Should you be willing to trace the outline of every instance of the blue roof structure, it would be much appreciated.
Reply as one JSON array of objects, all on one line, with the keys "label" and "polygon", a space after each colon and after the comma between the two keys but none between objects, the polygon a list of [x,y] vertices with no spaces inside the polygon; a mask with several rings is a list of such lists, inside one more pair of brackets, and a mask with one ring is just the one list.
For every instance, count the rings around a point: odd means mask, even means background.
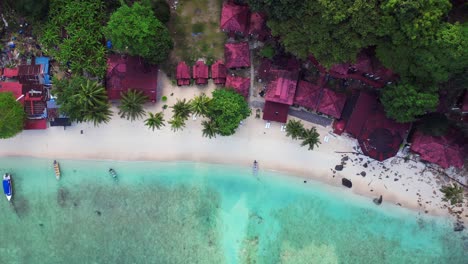
[{"label": "blue roof structure", "polygon": [[41,77],[41,83],[42,83],[46,85],[50,85],[49,66],[50,58],[48,57],[36,57],[35,60],[35,64],[38,65],[43,65],[44,73],[44,75],[43,80]]}]

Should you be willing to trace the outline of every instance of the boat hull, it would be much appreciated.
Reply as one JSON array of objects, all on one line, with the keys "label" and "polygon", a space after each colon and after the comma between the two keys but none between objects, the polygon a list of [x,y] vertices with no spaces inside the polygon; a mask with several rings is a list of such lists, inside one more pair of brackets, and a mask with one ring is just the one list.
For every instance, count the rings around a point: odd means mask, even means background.
[{"label": "boat hull", "polygon": [[12,193],[11,175],[9,174],[5,174],[3,177],[3,182],[2,182],[4,193],[8,201],[9,201],[12,199],[13,191]]}]

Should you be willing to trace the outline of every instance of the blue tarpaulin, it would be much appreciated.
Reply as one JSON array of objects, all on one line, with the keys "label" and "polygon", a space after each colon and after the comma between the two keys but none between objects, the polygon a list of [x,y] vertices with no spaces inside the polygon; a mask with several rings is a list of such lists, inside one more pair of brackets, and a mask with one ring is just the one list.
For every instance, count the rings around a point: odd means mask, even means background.
[{"label": "blue tarpaulin", "polygon": [[36,57],[35,60],[35,64],[38,65],[43,65],[44,69],[44,76],[43,80],[41,77],[41,83],[46,85],[50,85],[49,66],[50,58],[48,57]]}]

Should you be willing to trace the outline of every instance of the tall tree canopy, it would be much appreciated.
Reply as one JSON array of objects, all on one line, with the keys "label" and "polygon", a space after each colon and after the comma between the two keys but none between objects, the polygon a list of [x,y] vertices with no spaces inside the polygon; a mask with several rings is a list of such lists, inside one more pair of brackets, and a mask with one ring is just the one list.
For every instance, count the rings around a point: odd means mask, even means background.
[{"label": "tall tree canopy", "polygon": [[26,117],[23,107],[20,103],[16,101],[11,92],[1,92],[0,95],[0,138],[9,138],[14,136],[23,130],[24,125],[24,121]]},{"label": "tall tree canopy", "polygon": [[403,123],[414,121],[417,117],[422,115],[429,111],[433,111],[436,109],[438,102],[437,88],[433,87],[425,87],[424,89],[420,89],[410,84],[403,83],[384,88],[381,100],[386,112],[387,116],[394,119],[398,122]]},{"label": "tall tree canopy", "polygon": [[173,46],[173,43],[168,30],[154,15],[152,10],[147,7],[143,6],[136,2],[130,7],[126,5],[121,6],[118,10],[113,13],[107,25],[104,30],[107,38],[111,40],[115,49],[119,52],[125,53],[131,55],[141,56],[150,62],[157,64],[165,60]]},{"label": "tall tree canopy", "polygon": [[105,17],[104,10],[104,6],[101,0],[50,0],[49,19],[47,23],[40,39],[41,44],[44,45],[46,53],[50,54],[63,66],[67,66],[75,73],[89,75],[102,78],[105,74],[106,68],[105,48],[103,44],[102,24]]}]

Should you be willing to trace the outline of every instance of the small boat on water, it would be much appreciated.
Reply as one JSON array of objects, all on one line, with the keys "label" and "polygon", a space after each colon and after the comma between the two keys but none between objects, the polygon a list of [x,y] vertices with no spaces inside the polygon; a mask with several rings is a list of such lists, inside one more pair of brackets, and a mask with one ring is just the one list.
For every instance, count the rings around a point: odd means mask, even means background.
[{"label": "small boat on water", "polygon": [[110,167],[109,172],[110,174],[114,180],[117,180],[117,174],[115,170],[111,168]]},{"label": "small boat on water", "polygon": [[61,174],[59,164],[55,159],[53,164],[54,168],[57,181],[58,180],[60,180]]},{"label": "small boat on water", "polygon": [[253,163],[253,169],[252,167],[253,171],[253,174],[256,175],[257,175],[258,171],[258,163],[255,159]]},{"label": "small boat on water", "polygon": [[12,190],[11,175],[12,174],[6,173],[3,176],[3,189],[7,199],[9,202],[11,199],[13,194]]}]

